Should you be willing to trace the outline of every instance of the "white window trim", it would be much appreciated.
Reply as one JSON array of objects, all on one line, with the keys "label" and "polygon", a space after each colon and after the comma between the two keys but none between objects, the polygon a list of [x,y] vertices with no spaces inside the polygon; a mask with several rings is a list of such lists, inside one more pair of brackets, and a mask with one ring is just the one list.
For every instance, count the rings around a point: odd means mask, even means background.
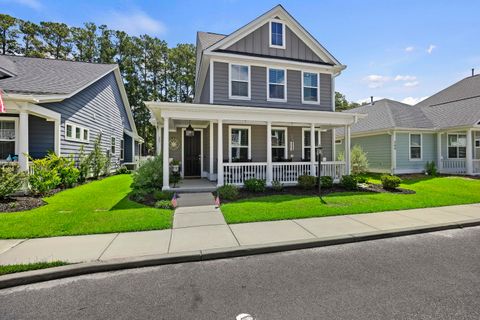
[{"label": "white window trim", "polygon": [[[287,102],[287,70],[286,68],[276,67],[269,67],[265,70],[267,70],[267,101],[272,102]],[[283,70],[284,72],[285,77],[284,84],[284,99],[270,98],[270,91],[269,87],[270,83],[270,75],[269,71],[272,69],[279,70]]]},{"label": "white window trim", "polygon": [[[244,100],[250,100],[251,98],[251,66],[247,64],[233,63],[229,63],[228,66],[229,87],[229,99]],[[232,70],[231,72],[232,65],[244,66],[248,67],[248,95],[247,97],[243,96],[240,96],[232,95],[232,81],[236,81],[243,82],[245,81],[237,80],[233,80],[232,77]]]},{"label": "white window trim", "polygon": [[[271,153],[274,148],[277,149],[283,148],[284,150],[284,158],[285,160],[288,159],[288,128],[286,127],[272,127],[271,130],[283,130],[285,133],[285,146],[282,147],[278,146],[273,146],[273,144],[271,144],[271,149],[270,151]],[[273,137],[272,135],[271,133],[271,137]]]},{"label": "white window trim", "polygon": [[[90,129],[87,128],[83,126],[72,123],[73,122],[66,121],[64,125],[64,136],[65,140],[78,142],[87,143],[89,142],[90,138]],[[68,137],[67,134],[67,125],[71,126],[72,128],[72,137]],[[80,130],[80,139],[75,138],[76,128],[77,128],[81,129]],[[84,129],[85,131],[86,129],[88,138],[87,139],[83,139],[84,133]]]},{"label": "white window trim", "polygon": [[[301,77],[301,94],[302,104],[313,104],[317,105],[320,104],[320,73],[316,72],[306,71],[307,70],[302,70]],[[304,87],[305,89],[304,80],[304,74],[307,73],[316,74],[317,76],[317,88],[316,86],[317,92],[317,100],[315,101],[305,101],[304,98]],[[314,88],[316,87],[312,87],[308,86],[308,88]]]},{"label": "white window trim", "polygon": [[[409,161],[422,161],[423,159],[423,134],[421,133],[409,133]],[[413,135],[419,135],[420,137],[420,158],[412,158],[411,155],[411,146],[412,148],[411,141],[411,136]]]},{"label": "white window trim", "polygon": [[[285,49],[286,47],[286,26],[284,21],[277,19],[271,19],[269,22],[269,46],[270,48],[281,49]],[[282,30],[283,31],[282,36],[282,46],[272,44],[272,22],[281,24],[283,25]]]},{"label": "white window trim", "polygon": [[447,159],[458,160],[466,159],[467,158],[467,154],[465,158],[460,158],[459,155],[459,148],[461,147],[456,147],[457,149],[457,157],[453,158],[449,157],[449,151],[448,149],[454,146],[450,146],[449,143],[449,136],[457,136],[457,142],[460,135],[467,135],[467,133],[447,133],[447,138],[446,142],[447,146]]},{"label": "white window trim", "polygon": [[[15,138],[16,139],[12,140],[0,139],[2,141],[4,141],[9,142],[14,141],[14,145],[15,153],[16,154],[18,155],[19,137],[19,121],[18,117],[0,117],[0,121],[9,121],[14,122]],[[5,159],[0,159],[0,160],[4,160]]]},{"label": "white window trim", "polygon": [[[311,146],[306,146],[305,143],[305,133],[306,131],[310,132],[310,128],[302,128],[302,159],[305,159],[305,148]],[[318,128],[315,128],[316,134],[318,134],[318,146],[314,146],[316,147],[321,146],[321,135],[322,129]]]},{"label": "white window trim", "polygon": [[231,146],[232,129],[247,129],[248,131],[248,159],[251,159],[251,138],[252,140],[251,131],[251,126],[243,126],[233,125],[229,125],[228,130],[228,138],[229,138],[228,142],[229,150],[228,149],[229,157],[229,162],[232,162],[232,144]]},{"label": "white window trim", "polygon": [[[117,150],[116,144],[117,140],[116,142],[116,138],[115,136],[111,136],[110,145],[110,151],[112,155],[115,155]],[[115,150],[112,150],[113,149]]]},{"label": "white window trim", "polygon": [[124,160],[125,148],[125,143],[124,139],[120,139],[120,160]]}]

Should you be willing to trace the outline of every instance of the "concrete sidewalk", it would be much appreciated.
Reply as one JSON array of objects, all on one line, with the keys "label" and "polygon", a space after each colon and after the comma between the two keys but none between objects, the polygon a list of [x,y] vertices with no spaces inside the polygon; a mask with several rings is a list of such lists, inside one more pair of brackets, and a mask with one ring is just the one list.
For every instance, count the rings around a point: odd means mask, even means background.
[{"label": "concrete sidewalk", "polygon": [[173,229],[154,231],[46,238],[22,240],[0,240],[0,265],[58,260],[70,262],[104,261],[119,258],[133,259],[152,255],[175,254],[190,252],[203,254],[207,253],[254,248],[278,246],[288,246],[289,244],[318,243],[323,240],[340,240],[347,242],[370,236],[374,237],[391,236],[396,232],[400,234],[405,232],[416,233],[426,229],[446,226],[457,227],[464,225],[480,223],[480,204],[467,205],[362,214],[302,219],[227,225],[220,210],[211,205],[178,208],[175,213]]}]

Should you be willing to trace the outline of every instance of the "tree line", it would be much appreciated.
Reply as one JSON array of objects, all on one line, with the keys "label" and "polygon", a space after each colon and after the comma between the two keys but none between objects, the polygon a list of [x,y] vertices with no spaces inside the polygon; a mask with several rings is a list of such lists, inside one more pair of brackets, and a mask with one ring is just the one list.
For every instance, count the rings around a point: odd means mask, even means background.
[{"label": "tree line", "polygon": [[18,55],[33,57],[79,61],[97,63],[117,63],[123,78],[130,105],[139,134],[144,138],[143,154],[153,154],[155,143],[155,129],[150,123],[150,114],[143,101],[153,100],[179,102],[192,102],[194,93],[195,63],[195,46],[191,44],[178,44],[174,47],[169,47],[165,41],[148,35],[132,36],[121,30],[112,30],[106,25],[97,25],[91,22],[86,22],[80,27],[73,27],[61,22],[49,22],[43,21],[38,24],[20,19],[4,14],[0,14],[0,40],[1,44],[0,53],[4,55]]}]

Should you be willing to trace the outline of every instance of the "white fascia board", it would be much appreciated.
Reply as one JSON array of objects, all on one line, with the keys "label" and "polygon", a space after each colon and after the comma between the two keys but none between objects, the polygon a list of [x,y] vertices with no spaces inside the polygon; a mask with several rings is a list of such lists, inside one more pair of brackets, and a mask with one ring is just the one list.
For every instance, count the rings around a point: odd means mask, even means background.
[{"label": "white fascia board", "polygon": [[[368,131],[355,133],[351,133],[351,137],[363,137],[379,135],[384,134],[391,134],[393,130],[399,133],[419,132],[428,133],[435,133],[439,131],[437,128],[409,128],[393,127],[395,128],[381,129],[382,130]],[[342,139],[343,139],[344,135],[342,133],[341,135],[337,135],[337,138]]]},{"label": "white fascia board", "polygon": [[139,138],[138,134],[133,116],[126,91],[124,86],[123,79],[122,79],[118,65],[117,65],[113,71],[114,71],[115,76],[118,87],[121,94],[122,99],[128,119],[131,127],[135,135],[136,134]]}]

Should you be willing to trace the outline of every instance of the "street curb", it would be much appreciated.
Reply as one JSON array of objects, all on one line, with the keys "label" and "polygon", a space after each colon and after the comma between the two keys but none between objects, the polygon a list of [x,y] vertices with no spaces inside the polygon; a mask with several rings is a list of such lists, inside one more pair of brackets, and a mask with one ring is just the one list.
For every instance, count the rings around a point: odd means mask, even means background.
[{"label": "street curb", "polygon": [[480,226],[480,219],[472,219],[457,223],[448,223],[431,225],[427,227],[416,227],[366,233],[358,235],[352,235],[284,242],[262,245],[256,245],[186,252],[144,256],[140,257],[88,262],[32,271],[23,272],[0,276],[0,289],[70,277],[88,274],[127,269],[156,266],[189,262],[193,262],[254,255],[320,247],[390,238],[444,230]]}]

